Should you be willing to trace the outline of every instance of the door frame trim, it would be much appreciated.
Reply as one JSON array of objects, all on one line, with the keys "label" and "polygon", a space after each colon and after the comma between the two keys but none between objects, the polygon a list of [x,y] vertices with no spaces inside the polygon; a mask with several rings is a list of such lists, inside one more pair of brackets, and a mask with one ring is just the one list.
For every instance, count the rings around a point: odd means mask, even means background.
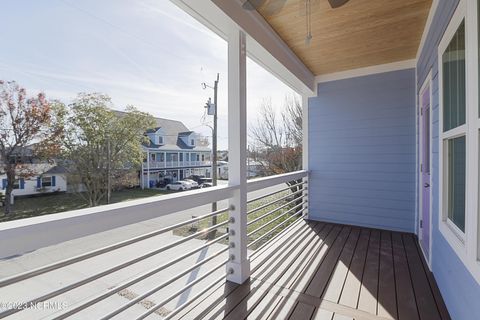
[{"label": "door frame trim", "polygon": [[[419,213],[417,218],[418,228],[418,239],[422,254],[423,254],[430,270],[431,270],[432,252],[432,245],[433,239],[432,235],[433,231],[432,218],[433,214],[432,209],[433,200],[432,161],[432,148],[433,142],[432,136],[433,110],[432,77],[432,71],[431,69],[423,82],[417,95],[418,103],[418,108],[417,113],[419,129],[418,148],[418,182],[418,191],[419,195],[418,199],[418,211]],[[423,155],[422,151],[423,145],[423,117],[421,113],[422,105],[422,96],[427,87],[429,91],[430,105],[429,133],[430,141],[429,150],[428,150],[430,161],[429,165],[430,167],[430,185],[429,196],[430,200],[429,207],[429,249],[428,256],[426,255],[421,243],[423,235],[420,225],[420,221],[423,217],[423,181],[422,172],[420,169],[423,162]]]}]

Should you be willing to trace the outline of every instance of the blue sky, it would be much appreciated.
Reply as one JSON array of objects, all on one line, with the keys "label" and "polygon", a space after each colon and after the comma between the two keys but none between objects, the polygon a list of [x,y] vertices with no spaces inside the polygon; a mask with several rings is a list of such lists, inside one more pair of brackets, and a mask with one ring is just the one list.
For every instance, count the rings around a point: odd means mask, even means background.
[{"label": "blue sky", "polygon": [[[219,148],[227,148],[227,45],[225,41],[203,26],[167,0],[41,0],[1,0],[0,20],[3,26],[0,30],[0,79],[17,81],[31,93],[42,91],[50,98],[56,98],[68,103],[80,92],[104,92],[111,96],[116,108],[121,109],[130,104],[159,117],[181,120],[191,129],[211,136],[210,128],[202,126],[203,105],[214,92],[210,89],[202,90],[201,82],[213,83],[217,72],[220,73],[219,96]],[[255,120],[261,100],[269,97],[277,108],[282,106],[285,95],[292,94],[292,90],[250,60],[247,65],[247,99],[249,124]]]}]

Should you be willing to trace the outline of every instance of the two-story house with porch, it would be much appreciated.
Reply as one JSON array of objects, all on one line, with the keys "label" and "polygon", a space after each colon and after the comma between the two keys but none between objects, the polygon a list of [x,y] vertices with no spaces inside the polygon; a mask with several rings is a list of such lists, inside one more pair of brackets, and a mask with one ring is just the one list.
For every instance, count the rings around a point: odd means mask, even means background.
[{"label": "two-story house with porch", "polygon": [[148,140],[143,146],[145,153],[145,157],[142,167],[142,179],[141,184],[143,188],[150,188],[162,186],[168,182],[180,180],[192,175],[199,175],[210,176],[211,166],[211,150],[206,142],[200,138],[199,134],[189,130],[183,123],[179,121],[160,118],[156,118],[156,127],[149,129],[146,133]]}]

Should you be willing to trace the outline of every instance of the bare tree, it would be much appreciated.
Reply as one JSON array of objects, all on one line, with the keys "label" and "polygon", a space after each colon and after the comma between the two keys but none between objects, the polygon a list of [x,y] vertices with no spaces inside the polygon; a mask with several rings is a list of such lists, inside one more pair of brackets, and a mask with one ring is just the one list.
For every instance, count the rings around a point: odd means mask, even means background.
[{"label": "bare tree", "polygon": [[266,175],[278,174],[300,170],[302,167],[302,108],[298,98],[295,96],[286,96],[283,108],[278,115],[273,107],[271,99],[264,99],[261,104],[259,116],[255,125],[250,128],[249,135],[255,146],[256,151],[259,156]]},{"label": "bare tree", "polygon": [[[250,139],[253,140],[256,150],[257,162],[260,162],[266,175],[273,175],[296,171],[302,169],[302,107],[299,100],[296,96],[286,96],[284,102],[283,108],[278,115],[272,104],[271,99],[263,99],[261,107],[259,117],[256,124],[250,128]],[[292,193],[299,191],[302,187],[297,185],[302,180],[295,180],[287,183],[290,188]],[[299,205],[302,202],[301,193],[297,193],[296,198],[295,205]]]}]

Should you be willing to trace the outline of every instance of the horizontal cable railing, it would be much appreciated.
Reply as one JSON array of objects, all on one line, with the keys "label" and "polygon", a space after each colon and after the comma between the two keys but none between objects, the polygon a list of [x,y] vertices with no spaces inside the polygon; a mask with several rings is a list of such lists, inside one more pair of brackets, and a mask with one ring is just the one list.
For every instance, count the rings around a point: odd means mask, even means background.
[{"label": "horizontal cable railing", "polygon": [[[138,242],[176,229],[193,223],[228,211],[228,207],[211,213],[196,217],[158,230],[111,245],[63,260],[44,266],[0,280],[0,288],[16,282],[20,281],[54,270],[103,254]],[[168,247],[172,247],[195,237],[190,236],[189,239],[181,239]],[[156,254],[167,249],[168,248],[160,248],[159,250],[148,254],[148,256]],[[205,232],[204,230],[194,235],[197,236]],[[225,222],[219,225],[224,225],[228,223]],[[142,257],[147,259],[147,254]]]},{"label": "horizontal cable railing", "polygon": [[307,202],[307,181],[300,180],[297,175],[294,180],[288,182],[288,187],[279,189],[257,197],[253,198],[248,201],[249,205],[249,209],[247,212],[247,234],[248,242],[247,249],[255,250],[260,247],[297,220],[303,218],[306,212]]},{"label": "horizontal cable railing", "polygon": [[[110,319],[127,312],[137,312],[137,316],[127,316],[132,319],[143,319],[154,313],[161,314],[164,319],[171,319],[194,301],[227,278],[233,271],[228,265],[235,257],[228,252],[235,245],[230,238],[236,231],[229,228],[234,219],[231,215],[234,206],[230,207],[223,202],[222,209],[204,214],[128,239],[29,270],[0,280],[0,289],[8,293],[12,286],[27,284],[31,280],[43,282],[48,281],[48,277],[54,281],[47,286],[48,290],[31,291],[25,294],[22,305],[34,305],[75,294],[77,289],[91,286],[99,281],[107,283],[110,276],[115,275],[114,284],[102,289],[96,287],[95,293],[68,299],[75,301],[63,310],[58,310],[48,315],[48,319],[63,319],[95,312],[95,319]],[[270,243],[279,233],[292,227],[305,215],[307,208],[307,189],[306,172],[298,172],[255,180],[248,182],[249,198],[245,214],[247,218],[245,234],[249,242],[244,244],[250,250],[250,254]],[[55,281],[56,272],[64,273],[89,264],[95,265],[98,260],[111,256],[117,257],[102,266],[77,276],[71,281]],[[215,194],[229,195],[230,189],[204,193],[217,201],[230,199]],[[19,308],[0,309],[0,319],[25,310]],[[138,291],[124,301],[111,299],[115,296],[120,296],[133,287]],[[130,246],[142,246],[148,242],[150,244],[138,252],[130,250],[128,255],[123,255]],[[194,199],[195,203],[205,203],[191,194],[184,197],[178,196],[179,203],[184,199]],[[99,306],[106,300],[109,308],[105,309]],[[160,245],[151,247],[154,241],[158,241]],[[145,306],[143,311],[133,306]],[[271,188],[266,192],[261,191],[266,187]],[[171,206],[171,199],[164,202]],[[158,200],[159,208],[164,201]],[[185,205],[178,205],[183,209]]]},{"label": "horizontal cable railing", "polygon": [[[197,217],[130,239],[57,262],[0,280],[0,287],[5,287],[25,280],[75,264],[124,247],[180,228],[227,212],[229,208],[226,208]],[[179,245],[202,236],[208,236],[211,232],[229,224],[228,218],[227,220],[185,236],[179,239],[131,259],[112,265],[101,271],[64,286],[25,301],[23,305],[35,305],[53,298],[121,270],[164,252],[173,249]],[[85,309],[131,286],[152,276],[217,243],[225,242],[228,238],[228,233],[213,239],[204,244],[197,247],[192,243],[192,249],[159,266],[149,270],[129,280],[84,301],[63,313],[54,317],[57,319],[64,319]],[[167,286],[176,280],[199,268],[222,254],[226,254],[229,248],[224,243],[224,248],[189,267],[156,288],[157,291]],[[0,312],[0,318],[14,314],[22,310],[12,308]],[[134,304],[129,304],[123,310]]]}]

